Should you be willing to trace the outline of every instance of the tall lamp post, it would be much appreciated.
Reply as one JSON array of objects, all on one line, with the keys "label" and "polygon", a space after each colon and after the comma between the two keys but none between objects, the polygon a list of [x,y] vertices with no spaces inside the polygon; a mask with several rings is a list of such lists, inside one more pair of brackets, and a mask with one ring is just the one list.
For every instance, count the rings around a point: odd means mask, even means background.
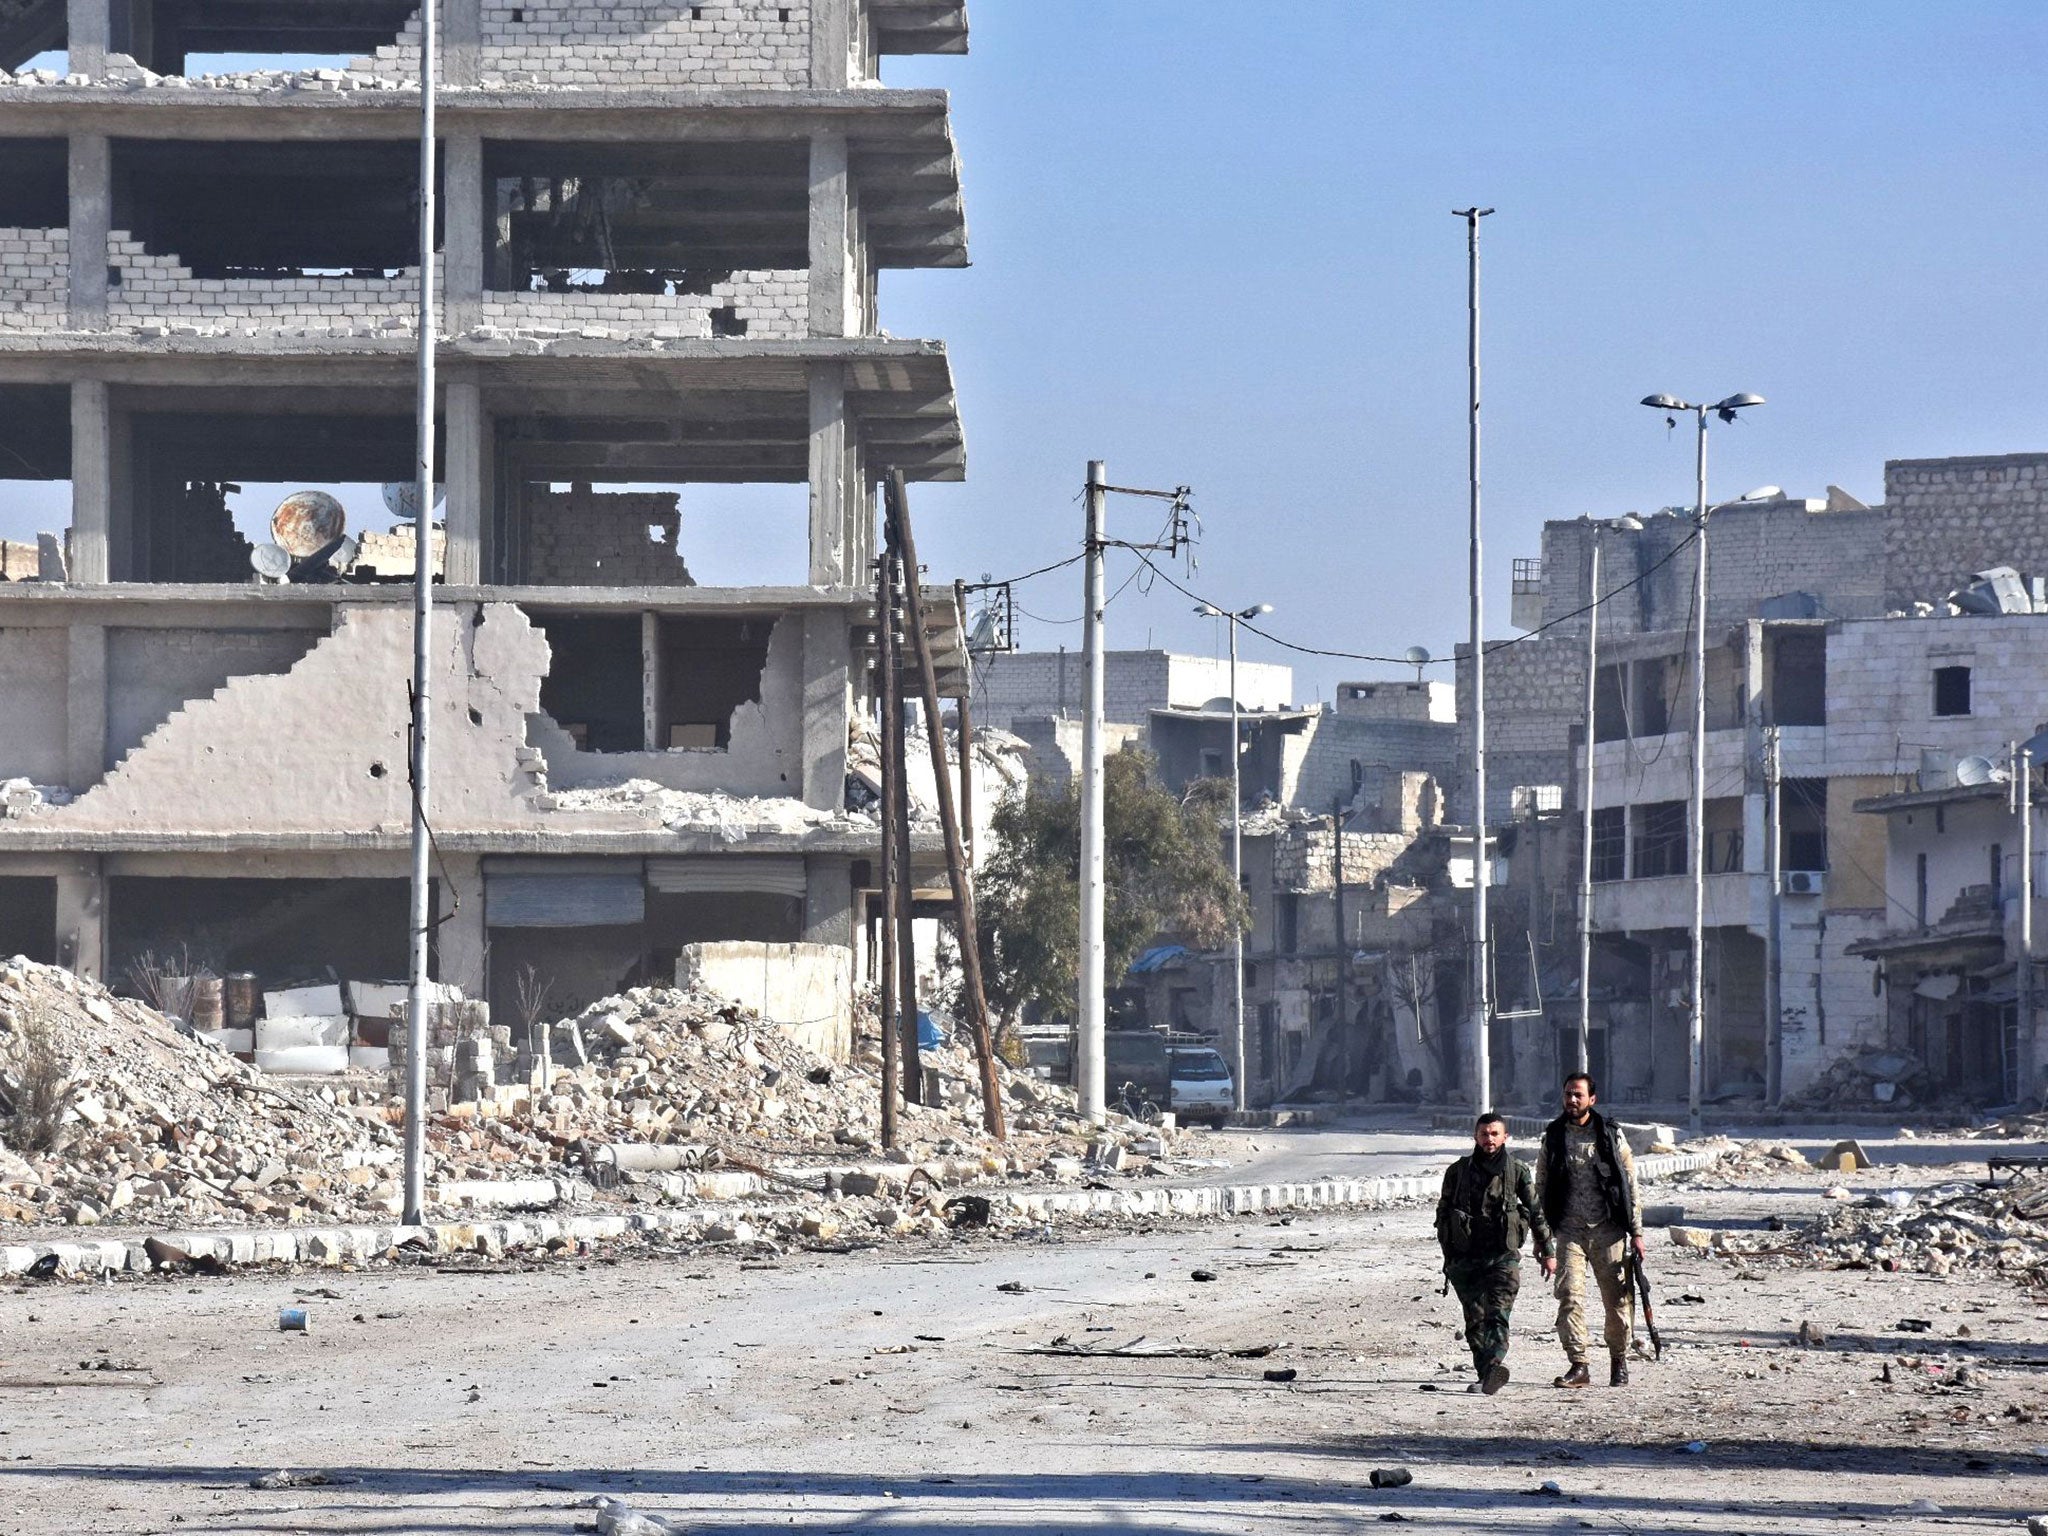
[{"label": "tall lamp post", "polygon": [[[1194,610],[1200,615],[1229,621],[1229,686],[1232,733],[1230,772],[1232,803],[1231,870],[1235,889],[1242,893],[1241,782],[1241,729],[1237,674],[1237,633],[1239,624],[1272,611],[1271,604],[1259,604],[1233,612],[1205,603]],[[1234,924],[1233,1009],[1233,1082],[1235,1107],[1242,1112],[1246,1107],[1246,1068],[1243,970],[1244,966],[1244,926]]]},{"label": "tall lamp post", "polygon": [[1761,396],[1741,392],[1709,405],[1686,402],[1664,393],[1645,397],[1640,404],[1666,413],[1671,426],[1682,411],[1695,413],[1697,425],[1696,480],[1696,548],[1691,666],[1693,671],[1692,762],[1688,849],[1692,888],[1688,1041],[1688,1114],[1690,1135],[1701,1135],[1704,1062],[1704,975],[1705,879],[1704,798],[1705,758],[1705,637],[1707,613],[1708,503],[1706,485],[1706,452],[1709,415],[1733,424],[1737,411],[1766,403]]}]

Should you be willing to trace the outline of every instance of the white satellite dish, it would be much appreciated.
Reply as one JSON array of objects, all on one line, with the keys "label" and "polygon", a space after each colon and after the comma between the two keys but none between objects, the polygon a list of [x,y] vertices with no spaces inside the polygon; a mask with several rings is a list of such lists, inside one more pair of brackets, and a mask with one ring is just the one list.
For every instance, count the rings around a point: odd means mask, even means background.
[{"label": "white satellite dish", "polygon": [[354,564],[360,551],[360,539],[353,535],[345,535],[341,540],[329,559],[330,566],[337,572],[344,571]]},{"label": "white satellite dish", "polygon": [[1416,680],[1419,684],[1422,680],[1422,669],[1433,660],[1431,653],[1426,647],[1418,645],[1408,647],[1404,654],[1406,662],[1417,667]]},{"label": "white satellite dish", "polygon": [[1959,759],[1954,768],[1955,783],[1962,786],[1978,786],[1992,783],[1998,776],[1998,768],[1988,757],[1972,755]]},{"label": "white satellite dish", "polygon": [[260,578],[271,581],[283,581],[289,573],[292,562],[292,556],[279,545],[266,542],[253,547],[250,558],[252,567]]},{"label": "white satellite dish", "polygon": [[[382,487],[382,496],[387,509],[395,516],[409,521],[417,516],[417,486],[415,482],[385,483]],[[445,499],[445,486],[437,483],[433,489],[434,507],[439,508]]]}]

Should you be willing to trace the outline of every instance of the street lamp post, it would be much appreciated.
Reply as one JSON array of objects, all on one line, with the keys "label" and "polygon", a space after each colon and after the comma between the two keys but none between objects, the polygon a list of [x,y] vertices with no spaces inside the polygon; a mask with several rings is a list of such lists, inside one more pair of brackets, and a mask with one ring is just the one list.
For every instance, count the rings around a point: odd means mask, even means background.
[{"label": "street lamp post", "polygon": [[[1232,735],[1230,762],[1232,828],[1231,845],[1231,868],[1234,887],[1242,894],[1241,779],[1241,726],[1237,676],[1237,630],[1240,623],[1272,611],[1270,604],[1260,604],[1232,612],[1204,603],[1195,610],[1199,614],[1229,621],[1229,677]],[[1233,924],[1233,1082],[1235,1107],[1240,1111],[1247,1108],[1244,989],[1244,930],[1242,924]]]},{"label": "street lamp post", "polygon": [[1688,850],[1692,883],[1688,1041],[1688,1113],[1690,1134],[1701,1135],[1704,1062],[1704,978],[1705,878],[1704,797],[1705,759],[1705,649],[1709,505],[1706,487],[1706,458],[1708,418],[1711,413],[1725,423],[1733,423],[1739,410],[1766,403],[1761,396],[1742,392],[1712,404],[1694,404],[1662,393],[1645,397],[1640,404],[1665,412],[1674,425],[1678,413],[1692,411],[1697,421],[1696,480],[1696,548],[1691,665],[1693,670],[1692,761]]}]

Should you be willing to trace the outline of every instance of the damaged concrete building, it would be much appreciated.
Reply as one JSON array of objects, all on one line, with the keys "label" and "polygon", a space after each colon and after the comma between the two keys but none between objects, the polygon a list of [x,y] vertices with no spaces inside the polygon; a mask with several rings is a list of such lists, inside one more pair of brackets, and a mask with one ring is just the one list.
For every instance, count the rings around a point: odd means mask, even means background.
[{"label": "damaged concrete building", "polygon": [[[2019,835],[2002,786],[1966,758],[1983,757],[2002,774],[2007,742],[2034,737],[2048,718],[2048,677],[2038,661],[2048,559],[2048,454],[1888,462],[1884,503],[1871,508],[1831,487],[1827,498],[1746,500],[1713,511],[1709,547],[1706,688],[1706,1094],[1709,1100],[1760,1102],[1776,1059],[1786,1100],[1829,1093],[1859,1054],[1905,1055],[1922,1093],[1990,1104],[2040,1092],[2040,1060],[2022,1061],[2014,973]],[[1529,635],[1488,655],[1489,830],[1509,849],[1548,850],[1541,872],[1509,852],[1494,937],[1497,954],[1533,954],[1545,1007],[1494,1031],[1495,1077],[1515,1103],[1543,1099],[1575,1047],[1578,842],[1584,783],[1586,629],[1592,550],[1598,544],[1603,603],[1593,733],[1592,1063],[1608,1098],[1670,1105],[1686,1096],[1691,888],[1687,806],[1691,783],[1689,617],[1695,565],[1691,515],[1681,510],[1642,518],[1549,522],[1540,561],[1517,562],[1514,619]],[[1766,732],[1778,742],[1780,814],[1772,826]],[[1468,769],[1452,785],[1454,816],[1470,828]],[[1769,876],[1774,837],[1782,880]],[[1461,656],[1461,700],[1471,683]]]},{"label": "damaged concrete building", "polygon": [[[967,264],[958,168],[945,93],[882,86],[885,56],[966,50],[959,0],[659,1],[602,9],[442,0],[438,194],[441,292],[437,680],[434,695],[435,973],[473,995],[506,1000],[526,965],[553,979],[555,1007],[673,971],[684,946],[728,940],[826,945],[853,963],[878,832],[846,806],[849,740],[869,710],[878,479],[957,480],[965,463],[949,363],[939,342],[889,338],[877,318],[882,271]],[[139,954],[187,944],[213,966],[280,979],[404,975],[412,543],[403,530],[366,537],[341,582],[256,581],[247,485],[327,487],[356,524],[413,460],[419,15],[406,0],[304,6],[148,0],[0,0],[0,498],[68,487],[69,522],[0,573],[0,781],[17,781],[0,824],[0,946],[118,982]],[[722,586],[691,566],[724,487],[779,487],[787,529],[727,528],[727,539],[780,536],[795,553],[777,579]],[[66,51],[53,69],[19,70],[41,48]]]}]

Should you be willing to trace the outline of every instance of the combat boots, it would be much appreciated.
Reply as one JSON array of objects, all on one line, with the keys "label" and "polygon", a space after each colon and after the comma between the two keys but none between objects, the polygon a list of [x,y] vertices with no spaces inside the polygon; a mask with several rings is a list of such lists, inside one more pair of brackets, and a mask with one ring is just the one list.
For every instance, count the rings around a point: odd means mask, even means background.
[{"label": "combat boots", "polygon": [[1611,1359],[1610,1386],[1616,1387],[1629,1385],[1629,1374],[1625,1356],[1615,1355]]},{"label": "combat boots", "polygon": [[1554,1379],[1554,1386],[1561,1388],[1590,1388],[1591,1382],[1589,1368],[1584,1361],[1572,1363],[1565,1374]]}]

